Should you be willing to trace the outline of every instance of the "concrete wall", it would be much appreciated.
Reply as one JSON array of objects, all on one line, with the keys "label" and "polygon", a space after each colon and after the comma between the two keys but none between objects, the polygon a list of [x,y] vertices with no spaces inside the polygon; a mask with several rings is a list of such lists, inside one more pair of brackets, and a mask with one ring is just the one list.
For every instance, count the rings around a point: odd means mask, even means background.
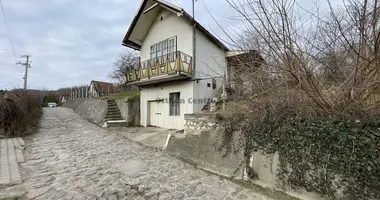
[{"label": "concrete wall", "polygon": [[166,149],[171,153],[181,157],[195,164],[199,167],[228,177],[233,177],[239,179],[243,179],[243,162],[242,141],[239,135],[234,135],[231,142],[231,149],[223,148],[223,135],[216,129],[217,115],[212,113],[198,113],[194,114],[185,114],[185,137],[181,138],[175,137],[171,138]]},{"label": "concrete wall", "polygon": [[189,134],[198,132],[212,129],[216,127],[217,117],[217,115],[213,113],[197,113],[193,114],[185,114],[184,119],[185,117],[184,134],[191,133]]},{"label": "concrete wall", "polygon": [[[227,149],[222,147],[223,135],[218,133],[214,130],[209,130],[201,131],[198,135],[192,134],[186,134],[185,138],[180,138],[172,137],[170,140],[166,149],[168,151],[172,154],[176,155],[197,165],[197,167],[228,177],[239,179],[243,179],[243,171],[244,167],[243,163],[244,159],[242,149],[240,148],[233,149],[231,154]],[[241,145],[240,143],[241,141],[238,136],[234,137],[232,143],[237,147]]]},{"label": "concrete wall", "polygon": [[83,99],[70,99],[72,100],[68,100],[65,102],[64,103],[62,107],[66,107],[71,109],[75,111],[78,107],[83,101]]},{"label": "concrete wall", "polygon": [[72,109],[83,117],[97,124],[101,125],[105,116],[107,107],[107,101],[90,98],[83,98],[79,99],[74,99],[66,101],[63,105],[63,107],[66,107]]},{"label": "concrete wall", "polygon": [[[222,76],[227,69],[227,61],[225,57],[225,51],[213,43],[200,32],[198,30],[196,33],[196,63],[195,76],[196,78],[209,77],[213,77]],[[212,79],[201,80],[193,82],[194,86],[193,88],[194,92],[194,97],[192,98],[199,99],[209,98],[223,85],[223,78],[219,77],[220,78],[216,78],[216,87],[214,90],[212,87]],[[194,105],[194,113],[199,113],[206,103],[198,103]],[[207,87],[207,83],[211,83],[211,87]]]},{"label": "concrete wall", "polygon": [[[318,194],[306,191],[306,189],[299,189],[295,190],[290,187],[286,185],[283,187],[279,187],[280,181],[279,183],[280,163],[280,156],[278,152],[271,154],[266,154],[262,152],[258,152],[254,151],[256,152],[252,152],[252,157],[251,155],[249,166],[251,167],[258,177],[257,179],[253,180],[249,180],[258,185],[265,187],[273,188],[277,190],[281,190],[292,196],[302,199],[313,200],[321,200],[325,199]],[[342,190],[338,190],[336,194],[337,198],[342,197]],[[247,176],[244,170],[243,180],[247,180]],[[290,167],[289,169],[291,172],[292,170]],[[343,189],[345,188],[340,188]]]},{"label": "concrete wall", "polygon": [[116,102],[123,118],[124,119],[127,121],[127,125],[130,126],[139,126],[140,124],[140,97],[125,97],[127,98],[119,99],[115,99]]},{"label": "concrete wall", "polygon": [[[201,113],[185,115],[185,131],[184,136],[171,138],[166,149],[172,154],[176,155],[195,164],[199,167],[204,169],[227,177],[231,177],[236,179],[249,181],[261,186],[283,191],[290,195],[303,199],[315,200],[322,199],[318,194],[307,192],[303,189],[294,190],[287,186],[283,187],[279,187],[279,172],[280,156],[277,152],[273,154],[268,155],[261,152],[252,152],[249,165],[257,175],[257,179],[253,180],[248,180],[244,158],[245,140],[240,132],[234,132],[230,138],[224,138],[224,134],[217,123],[217,117],[215,114]],[[222,142],[227,139],[230,142],[226,145]]]},{"label": "concrete wall", "polygon": [[[182,18],[177,16],[171,12],[167,10],[162,10],[158,15],[152,25],[146,37],[143,42],[140,53],[141,61],[150,60],[150,49],[151,45],[155,44],[163,40],[168,39],[172,37],[177,36],[177,50],[185,53],[192,56],[192,27]],[[161,17],[164,19],[161,21]]]}]

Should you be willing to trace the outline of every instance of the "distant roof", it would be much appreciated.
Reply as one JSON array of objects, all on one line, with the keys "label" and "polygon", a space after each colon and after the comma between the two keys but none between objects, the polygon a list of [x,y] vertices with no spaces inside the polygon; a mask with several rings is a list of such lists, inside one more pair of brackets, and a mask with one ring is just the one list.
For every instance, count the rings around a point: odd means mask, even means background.
[{"label": "distant roof", "polygon": [[227,58],[230,57],[237,56],[245,54],[256,55],[260,55],[261,58],[261,54],[256,50],[250,49],[252,50],[231,50],[226,52],[226,56]]},{"label": "distant roof", "polygon": [[233,50],[231,51],[226,52],[226,57],[227,61],[229,61],[239,59],[243,59],[245,60],[249,58],[249,59],[253,59],[256,61],[266,62],[262,56],[259,51],[253,50]]},{"label": "distant roof", "polygon": [[103,91],[100,92],[111,93],[115,93],[117,91],[117,87],[115,87],[113,83],[98,81],[92,80],[91,83],[92,85],[92,83],[96,85],[98,85],[96,86]]},{"label": "distant roof", "polygon": [[[140,7],[129,28],[122,42],[122,45],[138,50],[140,50],[141,46],[137,40],[131,39],[131,36],[138,23],[145,22],[145,24],[152,24],[155,17],[151,17],[158,14],[155,12],[150,12],[146,13],[147,17],[140,19],[141,16],[146,9],[153,9],[159,5],[160,6],[170,11],[177,13],[177,16],[183,17],[187,21],[192,24],[195,23],[198,30],[202,33],[211,41],[216,45],[227,51],[230,49],[226,46],[218,39],[207,30],[200,24],[189,15],[184,9],[167,2],[163,0],[143,0]],[[150,27],[139,27],[139,31],[148,32]],[[143,37],[145,38],[145,34]]]}]

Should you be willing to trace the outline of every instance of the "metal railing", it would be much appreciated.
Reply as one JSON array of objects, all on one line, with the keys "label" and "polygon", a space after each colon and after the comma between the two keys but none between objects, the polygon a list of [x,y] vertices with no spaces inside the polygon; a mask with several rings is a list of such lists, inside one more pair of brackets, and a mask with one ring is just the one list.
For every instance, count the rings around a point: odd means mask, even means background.
[{"label": "metal railing", "polygon": [[192,77],[193,73],[193,61],[192,57],[180,51],[175,52],[171,53],[158,57],[143,61],[137,64],[134,69],[129,69],[126,75],[127,82],[131,82],[138,81],[146,79],[150,79],[150,78],[167,74],[167,75],[171,75],[179,73],[183,73]]}]

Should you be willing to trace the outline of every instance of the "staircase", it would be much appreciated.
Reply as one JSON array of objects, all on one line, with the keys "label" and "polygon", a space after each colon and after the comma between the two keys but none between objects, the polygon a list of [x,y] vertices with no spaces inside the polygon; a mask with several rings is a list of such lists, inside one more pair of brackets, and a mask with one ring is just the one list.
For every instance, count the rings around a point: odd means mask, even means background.
[{"label": "staircase", "polygon": [[127,126],[127,124],[125,120],[123,119],[119,109],[115,100],[113,99],[108,99],[107,102],[107,108],[105,120],[107,124],[107,127],[123,127]]},{"label": "staircase", "polygon": [[[221,100],[221,96],[223,92],[223,88],[221,86],[220,88],[216,90],[210,98],[211,100],[215,98],[219,99],[217,100],[219,101]],[[211,102],[209,102],[202,108],[201,112],[213,112],[215,111],[211,111]],[[227,94],[227,98],[226,101],[228,101],[231,96],[232,92],[233,94],[233,89],[230,87],[226,87],[225,90]],[[220,106],[220,102],[216,102],[216,108],[215,108],[217,111]]]}]

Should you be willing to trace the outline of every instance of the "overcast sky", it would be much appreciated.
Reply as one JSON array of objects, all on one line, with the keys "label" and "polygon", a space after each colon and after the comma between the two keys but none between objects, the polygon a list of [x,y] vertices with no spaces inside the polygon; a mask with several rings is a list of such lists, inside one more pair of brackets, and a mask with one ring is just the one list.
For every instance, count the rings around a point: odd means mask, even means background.
[{"label": "overcast sky", "polygon": [[[112,68],[112,64],[118,54],[126,48],[121,46],[121,42],[141,2],[140,0],[2,0],[5,14],[16,57],[14,58],[2,13],[0,17],[0,89],[22,87],[23,81],[24,67],[16,66],[14,62],[22,60],[19,55],[26,54],[32,55],[32,67],[29,71],[28,87],[36,89],[56,89],[76,85],[89,84],[91,80],[110,81],[108,75]],[[217,35],[217,27],[206,11],[202,1],[197,1],[196,6],[196,19]],[[228,7],[224,0],[203,0],[208,8],[217,15],[227,12]],[[175,4],[180,4],[191,14],[191,0],[169,0]]]},{"label": "overcast sky", "polygon": [[[32,67],[29,71],[28,88],[39,89],[55,89],[72,86],[89,84],[91,80],[106,81],[112,81],[107,77],[113,67],[113,63],[117,58],[120,52],[125,51],[126,47],[121,46],[121,42],[142,0],[1,0],[4,7],[4,13],[7,20],[9,34],[13,44],[15,56],[14,56],[2,13],[0,9],[0,89],[9,88],[19,88],[23,86],[24,67],[14,65],[19,61],[25,61],[19,57],[24,54],[30,54],[32,58]],[[233,20],[227,20],[239,16],[224,0],[196,0],[196,20],[217,37],[228,38],[206,10],[206,6],[218,23],[226,29],[235,32],[241,21]],[[327,0],[298,0],[299,4],[304,8],[310,10],[315,10],[315,4],[319,5],[319,12],[327,9]],[[167,0],[182,7],[190,14],[192,10],[191,0]],[[343,0],[331,0],[332,4],[341,5]]]}]

